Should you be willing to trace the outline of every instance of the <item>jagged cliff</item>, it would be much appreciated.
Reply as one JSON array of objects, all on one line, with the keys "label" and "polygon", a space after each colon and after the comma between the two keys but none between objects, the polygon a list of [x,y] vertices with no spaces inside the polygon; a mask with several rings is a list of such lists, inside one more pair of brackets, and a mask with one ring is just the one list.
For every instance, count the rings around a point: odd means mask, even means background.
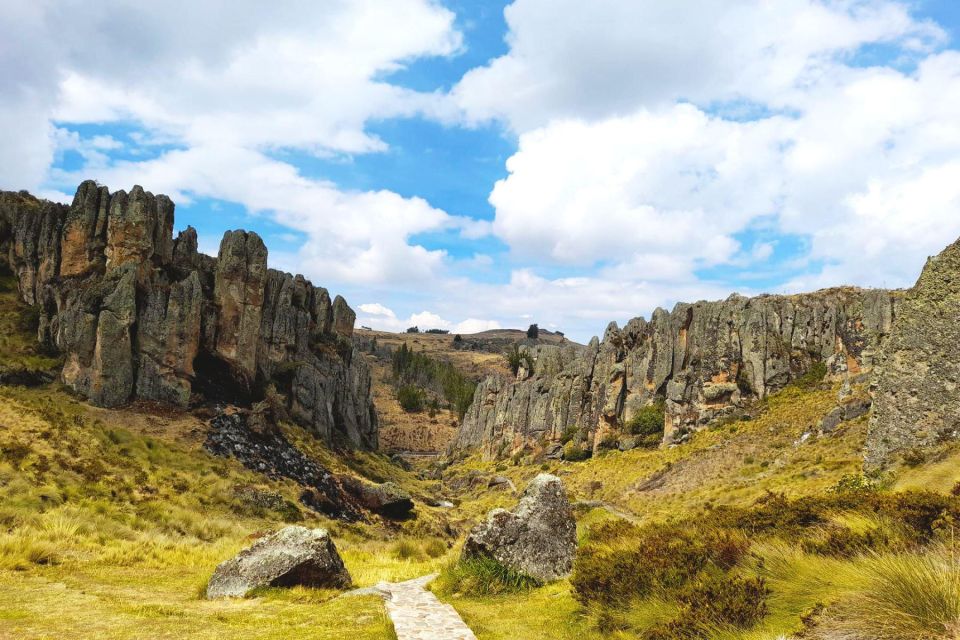
[{"label": "jagged cliff", "polygon": [[134,399],[157,400],[186,407],[197,394],[213,399],[246,402],[258,400],[272,386],[294,420],[328,441],[340,435],[357,447],[377,448],[377,422],[368,367],[350,343],[356,315],[339,295],[332,301],[327,291],[302,278],[267,268],[267,249],[256,234],[236,230],[224,234],[217,259],[198,253],[196,230],[188,228],[173,239],[174,205],[167,196],[150,194],[139,187],[114,193],[90,180],[80,185],[71,206],[40,200],[25,192],[0,192],[0,266],[17,274],[22,300],[39,308],[38,341],[63,355],[62,382],[97,405],[116,406]]},{"label": "jagged cliff", "polygon": [[916,447],[927,447],[960,438],[960,240],[927,262],[915,286],[907,292],[899,306],[892,333],[884,348],[876,370],[873,413],[870,422],[866,455],[867,463],[872,466],[884,465],[894,453]]},{"label": "jagged cliff", "polygon": [[664,438],[668,443],[680,434],[777,390],[810,369],[814,362],[826,362],[831,372],[859,374],[873,365],[879,346],[893,325],[899,292],[842,288],[789,296],[767,295],[751,298],[734,295],[724,301],[677,305],[671,313],[658,308],[649,321],[637,317],[621,329],[612,322],[601,342],[595,338],[586,349],[541,346],[532,352],[535,362],[532,376],[522,368],[516,381],[492,376],[481,383],[456,439],[454,448],[480,447],[490,456],[533,444],[546,445],[575,429],[578,439],[595,448],[609,434],[616,435],[641,408],[659,399],[665,402]]}]

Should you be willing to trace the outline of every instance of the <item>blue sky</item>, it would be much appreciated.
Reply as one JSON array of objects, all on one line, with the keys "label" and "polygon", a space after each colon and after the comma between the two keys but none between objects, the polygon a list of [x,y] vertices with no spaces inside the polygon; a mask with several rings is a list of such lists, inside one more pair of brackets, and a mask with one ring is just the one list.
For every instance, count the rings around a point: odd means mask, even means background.
[{"label": "blue sky", "polygon": [[151,6],[105,0],[92,15],[71,3],[9,3],[0,19],[0,70],[7,86],[0,96],[0,188],[29,190],[68,202],[81,179],[93,178],[115,190],[138,184],[176,199],[177,228],[197,227],[203,250],[214,254],[225,229],[254,229],[268,241],[271,265],[304,274],[348,299],[360,315],[357,323],[397,331],[413,324],[464,332],[537,323],[585,341],[607,326],[679,301],[725,297],[731,293],[792,292],[842,284],[896,287],[912,284],[924,260],[960,235],[960,4],[951,0],[784,0],[777,2],[517,0],[513,3],[415,0],[292,2],[273,10],[254,2],[167,3]]}]

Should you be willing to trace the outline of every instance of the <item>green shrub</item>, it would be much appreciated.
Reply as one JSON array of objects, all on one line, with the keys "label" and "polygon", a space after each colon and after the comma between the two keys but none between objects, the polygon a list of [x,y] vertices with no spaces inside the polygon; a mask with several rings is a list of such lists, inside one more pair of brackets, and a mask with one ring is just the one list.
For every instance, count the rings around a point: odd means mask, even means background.
[{"label": "green shrub", "polygon": [[534,370],[534,362],[533,357],[529,351],[523,350],[516,344],[512,344],[504,354],[507,364],[513,375],[517,375],[521,366],[524,366],[531,374]]},{"label": "green shrub", "polygon": [[436,582],[436,588],[442,593],[476,596],[486,596],[522,592],[541,586],[540,581],[515,571],[492,558],[482,556],[459,560],[448,565],[441,573]]},{"label": "green shrub", "polygon": [[865,492],[874,492],[880,489],[880,485],[877,479],[865,476],[861,474],[845,474],[840,479],[835,486],[830,489],[831,492],[841,494]]},{"label": "green shrub", "polygon": [[678,599],[681,605],[681,613],[671,620],[654,626],[644,634],[645,640],[672,640],[705,639],[713,636],[713,630],[725,627],[747,628],[762,619],[767,613],[766,599],[769,591],[763,578],[747,578],[731,575],[709,575],[699,580],[679,594]]},{"label": "green shrub", "polygon": [[576,560],[571,581],[577,599],[582,602],[616,603],[645,596],[656,590],[681,588],[710,566],[725,571],[736,565],[748,551],[749,545],[745,538],[734,533],[712,529],[699,529],[674,525],[651,525],[641,528],[619,524],[596,526],[590,535],[590,543],[581,548]]},{"label": "green shrub", "polygon": [[576,462],[583,461],[591,457],[592,453],[588,448],[576,442],[570,441],[563,447],[563,459],[567,461]]},{"label": "green shrub", "polygon": [[565,445],[566,444],[575,438],[578,433],[579,429],[576,425],[570,425],[563,431],[560,438],[560,442]]},{"label": "green shrub", "polygon": [[663,438],[665,419],[665,405],[663,399],[658,399],[655,403],[642,407],[627,423],[624,428],[631,434],[640,436],[639,446],[650,448],[659,446]]},{"label": "green shrub", "polygon": [[827,367],[824,361],[818,361],[812,364],[809,370],[795,380],[793,385],[803,390],[811,390],[817,388],[826,376],[827,372]]},{"label": "green shrub", "polygon": [[874,529],[861,532],[855,531],[848,527],[833,527],[825,530],[821,535],[805,539],[801,543],[801,547],[809,553],[841,558],[848,558],[869,550],[878,550],[889,546],[891,542],[890,538],[883,531]]},{"label": "green shrub", "polygon": [[411,385],[406,385],[401,387],[397,391],[397,399],[404,411],[413,413],[422,411],[424,404],[424,395],[422,390],[415,386]]},{"label": "green shrub", "polygon": [[926,461],[927,455],[923,449],[919,448],[912,448],[903,452],[902,456],[902,460],[905,465],[912,468],[919,466]]},{"label": "green shrub", "polygon": [[396,559],[421,561],[425,559],[425,554],[423,550],[415,541],[405,538],[398,541],[393,545],[392,554]]}]

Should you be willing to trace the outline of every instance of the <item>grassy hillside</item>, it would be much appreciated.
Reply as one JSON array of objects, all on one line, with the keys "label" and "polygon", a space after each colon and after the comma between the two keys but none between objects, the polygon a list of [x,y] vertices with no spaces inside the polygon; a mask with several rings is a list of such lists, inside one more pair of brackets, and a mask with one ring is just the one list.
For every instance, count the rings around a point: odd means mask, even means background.
[{"label": "grassy hillside", "polygon": [[[109,411],[93,409],[56,390],[0,387],[0,628],[0,637],[139,638],[146,623],[153,637],[190,637],[281,638],[293,633],[306,638],[387,638],[390,633],[378,600],[326,601],[334,594],[310,590],[275,591],[256,601],[206,602],[200,595],[214,567],[251,542],[253,536],[290,522],[330,529],[358,586],[369,586],[380,580],[413,577],[429,572],[439,562],[422,550],[434,539],[431,515],[424,512],[419,520],[402,526],[375,524],[345,525],[319,517],[297,504],[298,488],[291,483],[268,480],[233,461],[212,457],[199,447],[204,425],[191,416],[142,413],[142,408]],[[415,489],[419,482],[376,456],[357,454],[357,465],[369,467],[371,475],[386,474]],[[310,438],[299,431],[290,437]]]}]

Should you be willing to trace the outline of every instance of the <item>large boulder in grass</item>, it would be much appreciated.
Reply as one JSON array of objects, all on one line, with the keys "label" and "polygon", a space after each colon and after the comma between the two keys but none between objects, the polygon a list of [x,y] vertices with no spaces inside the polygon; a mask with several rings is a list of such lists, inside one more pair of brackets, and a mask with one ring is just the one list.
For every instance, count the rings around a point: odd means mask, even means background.
[{"label": "large boulder in grass", "polygon": [[352,581],[327,531],[323,529],[310,529],[299,526],[289,526],[262,538],[233,558],[220,564],[215,571],[207,587],[207,598],[242,597],[258,587],[271,586],[279,587],[300,585],[311,587],[348,588]]},{"label": "large boulder in grass", "polygon": [[486,520],[475,527],[468,536],[463,551],[463,559],[482,557],[492,558],[512,570],[544,582],[560,579],[570,574],[576,550],[576,524],[568,497],[560,479],[550,474],[540,474],[526,488],[517,507],[511,511],[496,509],[490,512]]}]

